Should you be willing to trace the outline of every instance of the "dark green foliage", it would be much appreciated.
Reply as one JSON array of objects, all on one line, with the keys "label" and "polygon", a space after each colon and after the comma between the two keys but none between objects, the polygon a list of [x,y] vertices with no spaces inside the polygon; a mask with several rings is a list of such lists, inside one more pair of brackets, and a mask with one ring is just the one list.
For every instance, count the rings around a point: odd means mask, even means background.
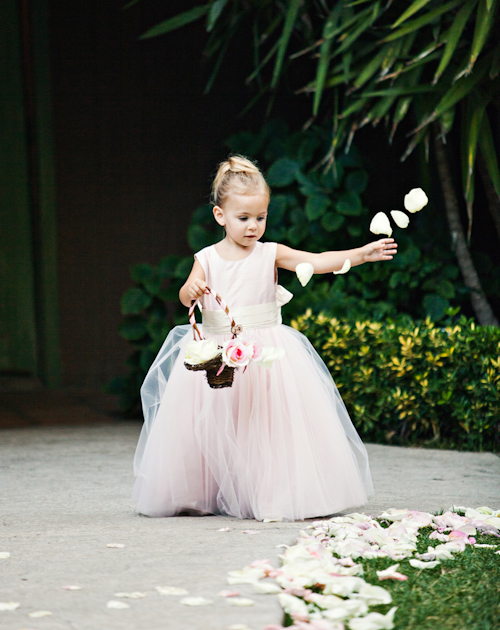
[{"label": "dark green foliage", "polygon": [[480,327],[462,317],[457,323],[438,328],[429,318],[418,323],[407,316],[401,316],[394,321],[376,322],[364,320],[346,323],[325,314],[314,315],[309,311],[292,323],[295,328],[306,334],[328,366],[356,427],[365,440],[384,443],[445,445],[473,450],[500,450],[500,329],[493,327]]}]

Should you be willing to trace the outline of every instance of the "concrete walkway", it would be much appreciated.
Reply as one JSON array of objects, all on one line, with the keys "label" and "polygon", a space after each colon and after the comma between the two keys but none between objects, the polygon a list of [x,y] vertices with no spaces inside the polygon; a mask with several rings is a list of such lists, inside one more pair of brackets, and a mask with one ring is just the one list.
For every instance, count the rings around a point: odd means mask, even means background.
[{"label": "concrete walkway", "polygon": [[[130,500],[132,482],[131,462],[140,427],[138,422],[111,422],[99,424],[70,426],[40,426],[0,431],[0,551],[10,552],[11,558],[0,560],[0,602],[18,601],[21,605],[16,611],[0,612],[1,630],[223,630],[236,623],[257,630],[270,623],[280,623],[282,614],[274,596],[253,594],[250,585],[232,587],[256,601],[253,608],[234,608],[216,594],[226,587],[226,572],[238,569],[256,559],[269,558],[277,566],[279,562],[277,544],[294,542],[302,523],[261,523],[224,517],[187,517],[152,519],[136,515]],[[453,505],[500,507],[500,458],[494,455],[368,445],[376,495],[361,511],[374,515],[392,506],[431,511]],[[177,596],[159,595],[155,586],[177,586],[186,588],[190,594],[213,599],[212,606],[193,608],[181,605]],[[128,600],[129,609],[107,609],[106,602],[119,599],[113,593],[139,591],[148,594],[144,599]],[[44,610],[54,613],[50,616],[30,619],[28,613]],[[63,585],[81,585],[81,590],[67,591]],[[125,548],[107,548],[107,543],[122,543]],[[232,528],[228,533],[216,531],[223,526]],[[259,534],[244,534],[242,530],[255,530]]]}]

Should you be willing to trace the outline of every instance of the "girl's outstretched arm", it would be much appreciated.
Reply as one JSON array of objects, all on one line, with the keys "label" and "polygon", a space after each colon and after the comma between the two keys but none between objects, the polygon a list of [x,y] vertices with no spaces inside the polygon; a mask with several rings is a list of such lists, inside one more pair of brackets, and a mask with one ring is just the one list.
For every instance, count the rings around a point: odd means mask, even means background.
[{"label": "girl's outstretched arm", "polygon": [[385,238],[372,242],[359,248],[348,250],[324,252],[317,254],[293,249],[282,244],[278,244],[276,258],[276,267],[283,268],[294,272],[297,265],[304,262],[312,264],[314,268],[314,272],[318,274],[327,273],[341,270],[346,259],[350,260],[351,266],[355,266],[368,262],[391,260],[397,252],[397,245],[393,238]]},{"label": "girl's outstretched arm", "polygon": [[191,304],[191,300],[199,298],[204,294],[207,287],[205,280],[205,274],[202,266],[196,258],[188,278],[182,287],[179,292],[179,298],[182,304],[188,308]]}]

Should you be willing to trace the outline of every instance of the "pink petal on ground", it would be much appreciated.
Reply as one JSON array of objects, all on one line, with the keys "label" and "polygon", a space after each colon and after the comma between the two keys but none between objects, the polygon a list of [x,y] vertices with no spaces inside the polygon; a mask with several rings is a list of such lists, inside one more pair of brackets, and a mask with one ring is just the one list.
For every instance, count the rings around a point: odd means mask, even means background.
[{"label": "pink petal on ground", "polygon": [[405,581],[409,578],[407,576],[398,572],[394,572],[393,574],[387,576],[379,577],[379,581],[390,579],[401,581]]},{"label": "pink petal on ground", "polygon": [[241,592],[237,591],[221,590],[217,595],[220,597],[228,598],[229,597],[237,597],[241,594],[239,593]]},{"label": "pink petal on ground", "polygon": [[250,534],[250,535],[254,534],[258,534],[262,533],[258,530],[242,530],[242,533],[245,534]]}]

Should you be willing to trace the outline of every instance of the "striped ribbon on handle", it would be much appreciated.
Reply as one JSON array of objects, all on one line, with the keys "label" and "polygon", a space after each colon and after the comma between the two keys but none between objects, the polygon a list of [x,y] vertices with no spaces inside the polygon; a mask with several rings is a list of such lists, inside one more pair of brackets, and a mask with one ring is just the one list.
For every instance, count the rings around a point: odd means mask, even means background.
[{"label": "striped ribbon on handle", "polygon": [[[219,305],[229,318],[231,331],[234,339],[242,331],[242,327],[236,324],[229,311],[228,307],[219,294],[207,286],[205,294],[212,294]],[[193,328],[193,337],[196,341],[196,333],[200,341],[204,339],[197,325],[195,317],[195,308],[201,297],[194,300],[192,300],[189,310],[189,321]]]}]

